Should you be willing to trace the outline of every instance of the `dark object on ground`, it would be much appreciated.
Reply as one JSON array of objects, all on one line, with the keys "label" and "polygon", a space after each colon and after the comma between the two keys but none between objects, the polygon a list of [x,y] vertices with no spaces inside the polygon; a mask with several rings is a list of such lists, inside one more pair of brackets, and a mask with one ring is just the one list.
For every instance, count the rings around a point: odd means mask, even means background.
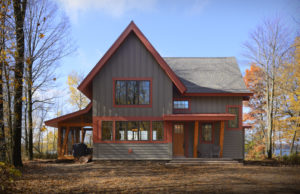
[{"label": "dark object on ground", "polygon": [[92,148],[88,148],[86,144],[82,143],[78,143],[80,144],[74,144],[73,147],[73,155],[75,160],[80,162],[81,163],[86,163],[92,160],[92,154],[93,150]]}]

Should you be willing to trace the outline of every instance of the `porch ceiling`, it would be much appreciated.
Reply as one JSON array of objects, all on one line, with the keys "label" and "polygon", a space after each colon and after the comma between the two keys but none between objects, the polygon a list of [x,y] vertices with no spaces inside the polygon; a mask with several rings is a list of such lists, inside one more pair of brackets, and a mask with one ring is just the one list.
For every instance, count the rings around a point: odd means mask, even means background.
[{"label": "porch ceiling", "polygon": [[68,114],[62,116],[46,121],[45,120],[45,125],[53,127],[58,127],[58,124],[61,123],[66,123],[70,125],[74,125],[75,126],[77,124],[81,126],[82,125],[85,123],[88,124],[92,123],[92,103],[90,103],[85,109],[81,110]]},{"label": "porch ceiling", "polygon": [[236,117],[235,116],[234,114],[223,113],[219,113],[221,114],[215,113],[217,114],[175,114],[165,115],[163,116],[163,120],[168,121],[223,121],[232,120]]}]

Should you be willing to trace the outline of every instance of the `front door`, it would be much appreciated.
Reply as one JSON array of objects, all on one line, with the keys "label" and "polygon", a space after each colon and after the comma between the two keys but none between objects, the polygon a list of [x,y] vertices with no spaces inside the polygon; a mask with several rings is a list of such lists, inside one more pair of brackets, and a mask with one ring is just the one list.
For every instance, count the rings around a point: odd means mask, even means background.
[{"label": "front door", "polygon": [[173,155],[176,156],[184,156],[184,124],[176,124],[174,125],[173,138]]}]

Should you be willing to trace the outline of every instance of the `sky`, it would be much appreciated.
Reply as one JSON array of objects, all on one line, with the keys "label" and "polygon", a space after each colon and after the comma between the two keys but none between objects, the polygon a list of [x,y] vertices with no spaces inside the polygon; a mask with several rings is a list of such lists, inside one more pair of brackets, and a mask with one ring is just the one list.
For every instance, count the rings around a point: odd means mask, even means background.
[{"label": "sky", "polygon": [[66,83],[68,74],[73,71],[77,71],[86,76],[101,58],[131,21],[133,20],[159,53],[163,57],[236,57],[242,73],[248,68],[250,63],[244,56],[245,51],[242,46],[249,38],[249,33],[266,18],[279,17],[289,26],[292,31],[299,32],[300,14],[300,0],[198,0],[84,0],[55,0],[60,10],[68,16],[71,24],[71,31],[70,35],[77,50],[72,54],[61,60],[60,63],[58,82],[61,83],[61,87],[67,87]]}]

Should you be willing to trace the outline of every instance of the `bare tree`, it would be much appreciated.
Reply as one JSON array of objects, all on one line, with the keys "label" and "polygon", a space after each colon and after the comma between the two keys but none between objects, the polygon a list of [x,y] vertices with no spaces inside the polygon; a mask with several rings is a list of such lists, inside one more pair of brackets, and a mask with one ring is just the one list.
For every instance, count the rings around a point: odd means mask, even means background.
[{"label": "bare tree", "polygon": [[265,89],[266,104],[267,136],[267,154],[268,158],[272,158],[272,138],[273,128],[274,106],[275,108],[274,100],[276,72],[277,68],[284,63],[286,56],[291,44],[291,34],[289,30],[278,17],[272,19],[268,19],[263,21],[262,25],[258,26],[250,35],[250,40],[245,43],[246,52],[246,56],[253,62],[260,66],[263,70],[265,75],[266,88]]},{"label": "bare tree", "polygon": [[[27,12],[25,20],[25,31],[26,53],[26,64],[27,78],[26,76],[27,90],[28,123],[29,139],[29,159],[33,160],[33,134],[32,117],[33,107],[35,102],[40,102],[41,100],[37,98],[33,99],[36,92],[41,92],[51,85],[56,78],[54,74],[58,64],[57,64],[59,60],[73,51],[72,42],[69,38],[70,30],[69,20],[63,15],[60,16],[56,5],[53,1],[45,0],[29,0]],[[45,103],[49,102],[52,98],[42,99]]]}]

